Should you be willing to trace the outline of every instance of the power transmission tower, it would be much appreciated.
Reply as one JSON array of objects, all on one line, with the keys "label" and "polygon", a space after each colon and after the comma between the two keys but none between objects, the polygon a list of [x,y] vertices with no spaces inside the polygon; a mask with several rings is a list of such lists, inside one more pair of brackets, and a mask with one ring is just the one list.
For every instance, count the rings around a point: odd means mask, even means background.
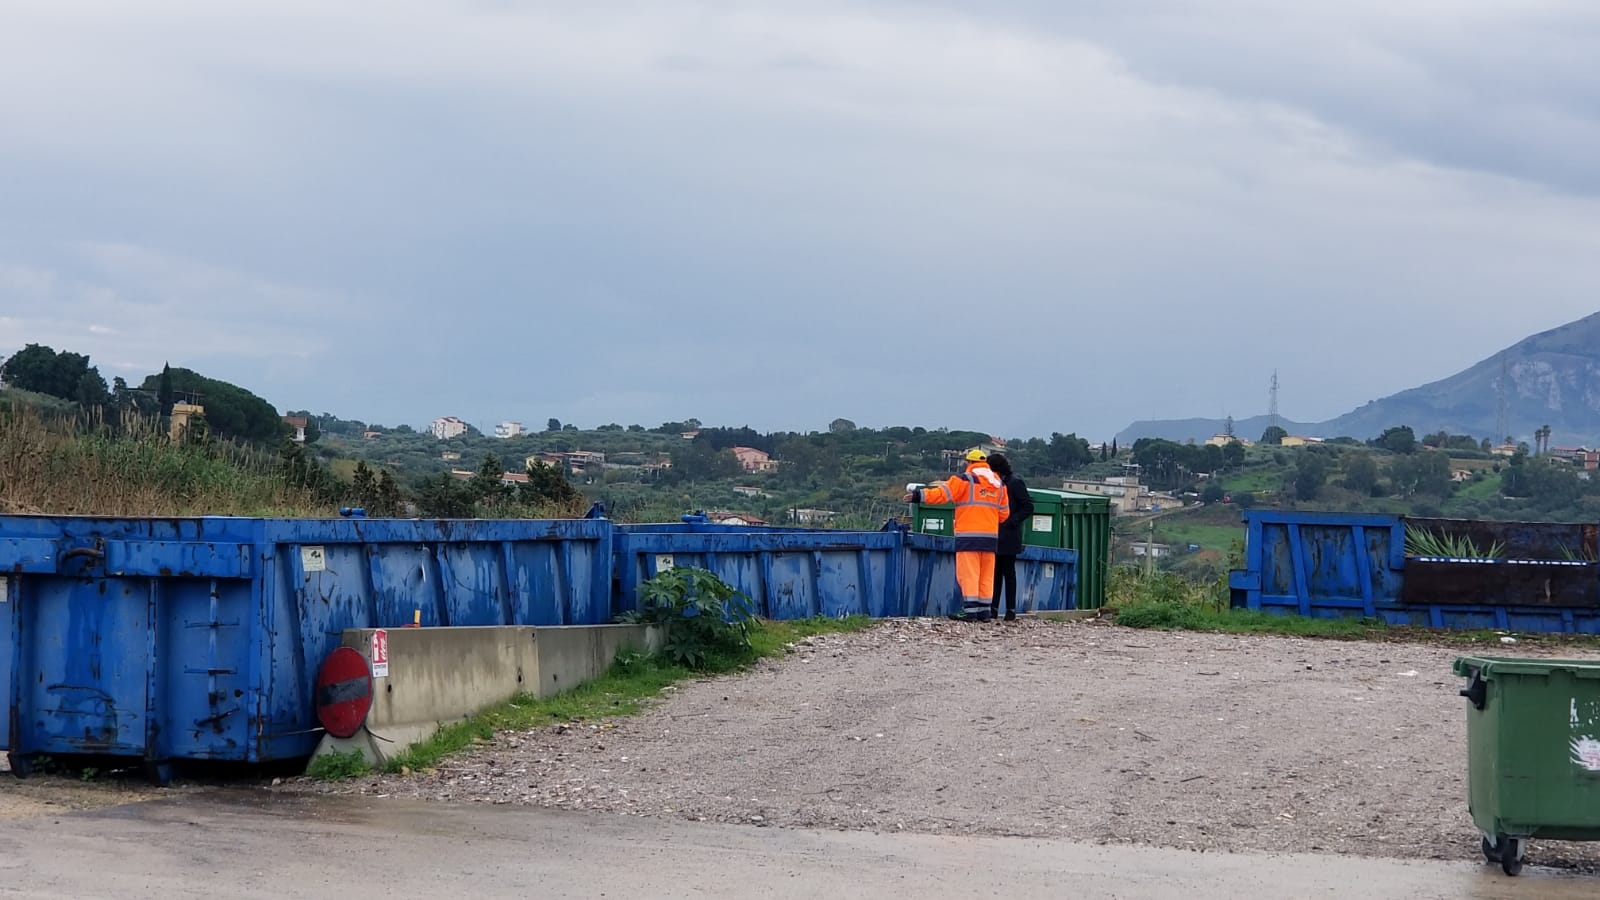
[{"label": "power transmission tower", "polygon": [[1274,428],[1279,427],[1279,407],[1278,403],[1279,393],[1279,381],[1278,374],[1275,369],[1271,379],[1269,395],[1269,408],[1268,413],[1270,426]]}]

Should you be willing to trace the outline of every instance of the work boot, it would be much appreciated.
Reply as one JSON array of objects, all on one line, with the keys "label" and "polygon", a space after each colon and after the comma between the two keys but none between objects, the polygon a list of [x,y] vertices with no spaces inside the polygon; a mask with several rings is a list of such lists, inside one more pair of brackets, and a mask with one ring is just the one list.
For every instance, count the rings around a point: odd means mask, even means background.
[{"label": "work boot", "polygon": [[1014,610],[1008,610],[1004,616],[1004,621],[1016,621],[1016,615]]}]

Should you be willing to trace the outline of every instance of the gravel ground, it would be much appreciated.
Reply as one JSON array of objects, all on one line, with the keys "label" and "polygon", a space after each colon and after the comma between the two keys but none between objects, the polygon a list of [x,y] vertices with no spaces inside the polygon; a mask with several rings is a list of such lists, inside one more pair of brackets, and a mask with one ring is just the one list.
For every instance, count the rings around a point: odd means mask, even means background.
[{"label": "gravel ground", "polygon": [[[286,788],[476,802],[517,803],[760,825],[1034,836],[1226,851],[1311,851],[1400,858],[1472,859],[1479,841],[1465,806],[1464,701],[1449,666],[1458,651],[1437,646],[1135,631],[1095,622],[1067,624],[1032,621],[978,626],[931,620],[889,621],[864,633],[816,637],[745,675],[682,684],[652,710],[637,717],[509,734],[426,773],[325,785],[297,779]],[[1529,862],[1600,870],[1600,845],[1535,842]]]},{"label": "gravel ground", "polygon": [[81,810],[105,808],[173,796],[186,792],[184,788],[159,788],[131,780],[108,780],[89,781],[54,775],[34,775],[25,780],[14,778],[4,763],[0,761],[0,822],[21,820],[67,813]]}]

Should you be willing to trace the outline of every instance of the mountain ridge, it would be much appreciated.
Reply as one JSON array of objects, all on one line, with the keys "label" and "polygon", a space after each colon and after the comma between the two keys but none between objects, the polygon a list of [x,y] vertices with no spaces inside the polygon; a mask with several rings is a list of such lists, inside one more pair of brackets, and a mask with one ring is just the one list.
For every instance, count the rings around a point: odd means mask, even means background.
[{"label": "mountain ridge", "polygon": [[[1389,426],[1409,425],[1420,435],[1440,431],[1498,440],[1508,436],[1492,434],[1498,429],[1501,372],[1506,375],[1508,432],[1514,440],[1532,442],[1533,431],[1547,424],[1552,428],[1551,446],[1570,444],[1600,445],[1600,316],[1600,312],[1530,336],[1450,376],[1377,399],[1333,419],[1318,423],[1279,422],[1290,433],[1313,437],[1349,436],[1360,439],[1374,438]],[[1178,441],[1203,440],[1224,429],[1224,419],[1193,418],[1136,421],[1115,436],[1124,445],[1144,436]],[[1235,430],[1241,437],[1256,438],[1267,428],[1268,417],[1254,416],[1235,422]]]}]

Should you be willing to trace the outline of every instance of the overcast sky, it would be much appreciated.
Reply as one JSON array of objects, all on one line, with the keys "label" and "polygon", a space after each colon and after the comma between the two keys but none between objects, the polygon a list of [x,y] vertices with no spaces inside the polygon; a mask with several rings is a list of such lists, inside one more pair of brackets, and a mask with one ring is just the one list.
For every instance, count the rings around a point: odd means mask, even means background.
[{"label": "overcast sky", "polygon": [[685,418],[764,429],[821,429],[831,420],[970,428],[1012,437],[1072,430],[1099,439],[1140,418],[1261,414],[1277,368],[1284,416],[1312,422],[1463,368],[1524,336],[1600,309],[1600,5],[1588,0],[1210,0],[915,2],[601,2],[5,0],[0,27],[0,353],[33,341],[90,353],[104,375],[138,380],[168,361],[246,386],[278,405],[397,425],[455,414],[486,428],[503,419],[656,424]]}]

